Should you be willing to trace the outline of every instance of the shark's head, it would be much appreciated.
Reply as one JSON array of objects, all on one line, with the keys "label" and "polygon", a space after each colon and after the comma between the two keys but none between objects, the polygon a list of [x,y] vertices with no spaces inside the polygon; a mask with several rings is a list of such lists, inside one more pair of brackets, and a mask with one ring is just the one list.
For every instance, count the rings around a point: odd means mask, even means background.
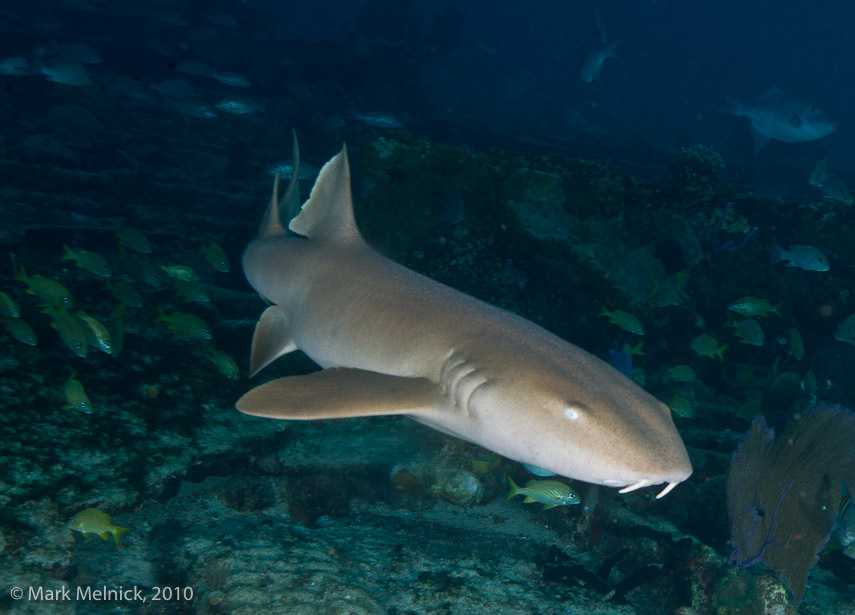
[{"label": "shark's head", "polygon": [[621,488],[625,492],[652,485],[667,483],[659,498],[690,476],[692,469],[685,446],[674,425],[669,408],[607,364],[575,347],[573,371],[550,362],[522,361],[506,370],[476,369],[447,388],[470,421],[469,438],[488,443],[491,449],[515,460],[535,465],[561,475],[587,482]]}]

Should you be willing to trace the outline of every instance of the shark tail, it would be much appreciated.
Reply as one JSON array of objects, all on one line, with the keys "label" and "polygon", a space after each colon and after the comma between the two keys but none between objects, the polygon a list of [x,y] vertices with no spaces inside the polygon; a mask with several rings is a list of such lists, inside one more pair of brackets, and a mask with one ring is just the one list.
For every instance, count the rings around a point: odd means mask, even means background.
[{"label": "shark tail", "polygon": [[341,152],[326,163],[320,172],[308,200],[304,203],[300,212],[289,224],[289,230],[308,238],[329,241],[349,241],[361,239],[354,219],[349,164],[345,145]]}]

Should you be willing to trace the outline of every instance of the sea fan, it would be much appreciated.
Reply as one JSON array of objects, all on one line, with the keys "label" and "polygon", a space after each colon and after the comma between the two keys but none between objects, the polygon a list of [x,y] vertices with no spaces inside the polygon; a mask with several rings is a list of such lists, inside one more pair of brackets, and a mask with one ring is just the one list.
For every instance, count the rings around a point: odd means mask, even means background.
[{"label": "sea fan", "polygon": [[786,581],[798,606],[802,598],[810,569],[817,562],[819,553],[829,539],[841,502],[841,483],[851,484],[855,478],[855,414],[839,405],[820,405],[796,422],[777,440],[763,417],[756,417],[748,434],[732,457],[726,487],[733,550],[731,561],[745,568],[762,561]]}]

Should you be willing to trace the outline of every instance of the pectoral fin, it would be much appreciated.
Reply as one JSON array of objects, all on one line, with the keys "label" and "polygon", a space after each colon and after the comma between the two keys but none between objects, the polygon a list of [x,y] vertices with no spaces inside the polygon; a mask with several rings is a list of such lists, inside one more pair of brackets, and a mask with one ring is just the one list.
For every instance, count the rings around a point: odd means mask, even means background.
[{"label": "pectoral fin", "polygon": [[253,337],[250,364],[250,378],[259,371],[281,356],[298,349],[292,339],[289,323],[284,309],[275,305],[269,307],[265,310],[257,323]]},{"label": "pectoral fin", "polygon": [[400,377],[352,368],[329,368],[309,375],[282,378],[266,383],[251,390],[239,399],[236,406],[239,411],[254,416],[279,419],[306,420],[401,414],[419,414],[435,407],[438,402],[439,394],[437,385],[429,379]]}]

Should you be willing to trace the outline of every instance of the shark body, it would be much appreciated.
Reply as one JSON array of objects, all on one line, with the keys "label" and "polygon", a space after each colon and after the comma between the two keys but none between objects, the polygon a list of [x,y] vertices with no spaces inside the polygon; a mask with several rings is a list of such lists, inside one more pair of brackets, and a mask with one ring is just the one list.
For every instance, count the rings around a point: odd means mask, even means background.
[{"label": "shark body", "polygon": [[359,235],[353,215],[347,154],[344,148],[320,172],[310,196],[288,228],[299,236],[288,235],[278,218],[280,205],[294,202],[297,172],[280,204],[277,181],[259,236],[247,246],[242,265],[250,284],[271,303],[258,322],[254,336],[250,372],[254,374],[280,356],[299,348],[323,368],[318,373],[277,379],[250,390],[236,404],[241,413],[271,418],[298,420],[403,414],[436,429],[479,445],[514,460],[535,465],[567,477],[630,490],[667,482],[659,498],[692,473],[688,455],[667,407],[603,361],[526,320],[457,291],[407,269],[372,250]]}]

